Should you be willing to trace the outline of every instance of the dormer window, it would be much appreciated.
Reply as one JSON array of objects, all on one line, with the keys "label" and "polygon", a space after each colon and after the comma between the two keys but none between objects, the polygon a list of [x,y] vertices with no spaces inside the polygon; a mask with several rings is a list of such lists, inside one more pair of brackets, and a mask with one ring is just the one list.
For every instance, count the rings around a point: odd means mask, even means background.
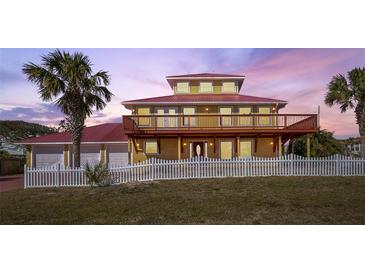
[{"label": "dormer window", "polygon": [[232,82],[223,82],[222,88],[222,92],[231,93],[236,92],[236,87],[235,82],[231,81]]},{"label": "dormer window", "polygon": [[189,93],[189,82],[177,82],[176,87],[176,93]]},{"label": "dormer window", "polygon": [[209,93],[213,92],[213,86],[212,82],[200,82],[200,92],[203,93]]}]

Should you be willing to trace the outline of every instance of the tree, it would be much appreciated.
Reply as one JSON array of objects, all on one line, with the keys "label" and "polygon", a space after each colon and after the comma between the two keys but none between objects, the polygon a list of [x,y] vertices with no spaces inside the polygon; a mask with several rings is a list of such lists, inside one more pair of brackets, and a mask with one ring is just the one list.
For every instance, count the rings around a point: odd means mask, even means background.
[{"label": "tree", "polygon": [[[344,150],[342,144],[335,139],[332,132],[324,131],[326,130],[322,130],[312,135],[310,144],[311,146],[311,157],[324,157],[333,155],[338,154],[343,154]],[[302,137],[295,138],[290,140],[288,150],[289,153],[294,152],[294,154],[302,156],[306,156],[306,142],[307,136],[300,136]]]},{"label": "tree", "polygon": [[38,91],[42,100],[46,102],[53,102],[65,115],[65,120],[62,125],[67,124],[66,128],[71,132],[74,156],[74,165],[80,167],[80,144],[83,130],[86,118],[91,116],[94,110],[99,111],[106,107],[106,102],[110,102],[112,94],[107,88],[110,82],[110,75],[105,71],[99,71],[93,75],[92,65],[88,57],[79,52],[71,54],[67,52],[57,50],[46,55],[42,56],[41,64],[28,63],[23,66],[23,72],[27,77],[28,80],[34,83],[38,86]]},{"label": "tree", "polygon": [[334,76],[328,86],[328,91],[325,98],[325,103],[331,107],[335,104],[339,105],[341,112],[346,112],[349,108],[354,110],[357,124],[358,124],[360,136],[362,137],[362,156],[365,157],[365,67],[361,68],[356,68],[352,70],[347,73],[347,78],[341,74]]}]

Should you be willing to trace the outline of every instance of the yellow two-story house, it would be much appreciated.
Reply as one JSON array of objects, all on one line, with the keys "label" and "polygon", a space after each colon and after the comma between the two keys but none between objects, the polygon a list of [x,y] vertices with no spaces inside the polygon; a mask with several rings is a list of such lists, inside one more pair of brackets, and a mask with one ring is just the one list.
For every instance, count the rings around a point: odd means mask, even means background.
[{"label": "yellow two-story house", "polygon": [[183,159],[195,157],[203,157],[229,159],[236,157],[249,157],[253,156],[264,157],[280,156],[283,152],[283,144],[291,138],[317,131],[319,126],[317,114],[280,114],[279,111],[286,106],[287,102],[282,100],[250,96],[240,93],[245,77],[241,75],[217,74],[206,73],[202,74],[194,74],[170,76],[166,77],[173,94],[168,96],[157,97],[126,101],[121,103],[133,113],[127,116],[123,116],[123,129],[128,138],[129,163],[137,163],[152,157],[164,159]]}]

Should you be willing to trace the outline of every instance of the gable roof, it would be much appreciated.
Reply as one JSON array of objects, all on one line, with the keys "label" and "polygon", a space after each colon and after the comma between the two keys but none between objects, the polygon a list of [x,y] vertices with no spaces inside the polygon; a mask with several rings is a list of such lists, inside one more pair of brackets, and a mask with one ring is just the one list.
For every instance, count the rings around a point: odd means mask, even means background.
[{"label": "gable roof", "polygon": [[282,107],[288,103],[286,101],[268,98],[236,94],[198,94],[194,95],[184,94],[175,94],[175,95],[156,97],[125,101],[121,103],[128,108],[128,106],[147,105],[170,105],[189,104],[196,105],[217,104],[221,103],[226,104],[250,104],[254,103],[271,104],[278,104]]},{"label": "gable roof", "polygon": [[[113,143],[128,142],[128,137],[124,133],[122,123],[107,123],[99,125],[84,128],[82,136],[81,143]],[[60,132],[58,133],[54,133],[37,137],[33,137],[22,140],[15,142],[19,144],[72,144],[70,132]]]},{"label": "gable roof", "polygon": [[175,81],[182,80],[187,80],[208,79],[212,79],[212,80],[216,79],[221,80],[225,79],[236,80],[238,81],[239,90],[241,89],[245,76],[243,75],[226,74],[216,73],[200,73],[198,74],[189,74],[179,75],[167,76],[166,78],[171,88],[173,88],[174,84]]}]

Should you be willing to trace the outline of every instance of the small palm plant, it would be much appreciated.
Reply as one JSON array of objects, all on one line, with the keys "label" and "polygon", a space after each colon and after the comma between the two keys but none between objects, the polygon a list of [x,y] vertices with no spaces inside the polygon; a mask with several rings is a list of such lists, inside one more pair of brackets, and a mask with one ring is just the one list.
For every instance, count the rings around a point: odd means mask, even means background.
[{"label": "small palm plant", "polygon": [[110,174],[108,169],[106,165],[100,162],[94,165],[87,163],[85,169],[85,175],[87,179],[89,184],[92,186],[104,186],[110,184]]}]

